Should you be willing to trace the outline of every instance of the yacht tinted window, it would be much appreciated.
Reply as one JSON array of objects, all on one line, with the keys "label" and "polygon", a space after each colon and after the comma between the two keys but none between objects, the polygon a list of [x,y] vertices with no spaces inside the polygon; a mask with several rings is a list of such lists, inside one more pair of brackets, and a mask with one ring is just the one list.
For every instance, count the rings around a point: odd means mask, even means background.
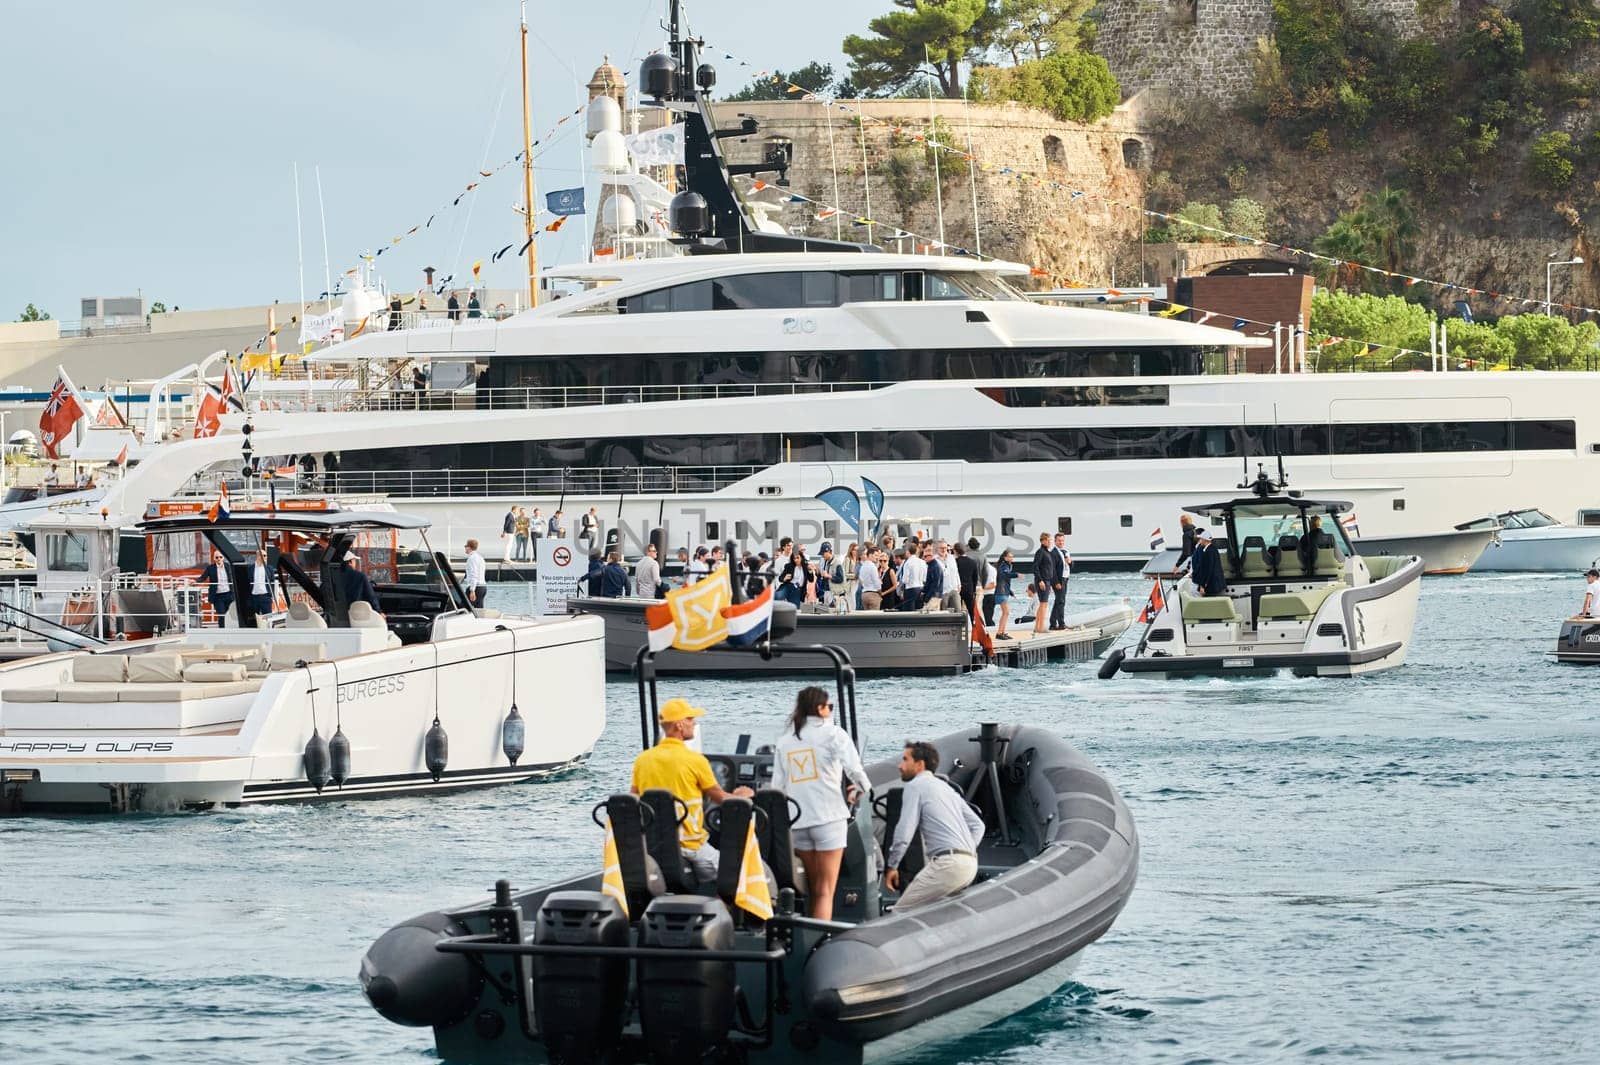
[{"label": "yacht tinted window", "polygon": [[929,300],[960,300],[972,298],[972,294],[959,284],[953,275],[938,273],[926,274],[925,298]]},{"label": "yacht tinted window", "polygon": [[702,281],[676,286],[671,289],[671,311],[678,312],[711,310],[713,302],[712,293],[712,285],[710,281]]},{"label": "yacht tinted window", "polygon": [[802,293],[805,307],[824,307],[833,306],[838,303],[837,284],[837,276],[831,272],[811,271],[802,274]]}]

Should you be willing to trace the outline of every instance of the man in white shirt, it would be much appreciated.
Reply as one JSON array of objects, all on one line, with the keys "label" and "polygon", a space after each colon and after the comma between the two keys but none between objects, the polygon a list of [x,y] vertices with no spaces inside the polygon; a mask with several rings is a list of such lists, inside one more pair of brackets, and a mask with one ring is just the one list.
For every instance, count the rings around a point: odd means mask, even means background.
[{"label": "man in white shirt", "polygon": [[479,542],[475,539],[468,539],[465,545],[466,552],[465,571],[462,586],[470,604],[475,608],[483,608],[486,596],[487,589],[485,560],[479,551]]},{"label": "man in white shirt", "polygon": [[1600,571],[1592,568],[1585,574],[1584,596],[1580,610],[1577,616],[1581,617],[1600,618]]},{"label": "man in white shirt", "polygon": [[710,572],[708,549],[703,545],[696,549],[693,557],[688,564],[686,575],[686,586],[694,584],[708,576]]},{"label": "man in white shirt", "polygon": [[657,589],[660,583],[660,567],[658,562],[656,545],[652,542],[646,545],[644,555],[635,566],[634,575],[636,594],[641,597],[649,599],[657,599]]},{"label": "man in white shirt", "polygon": [[926,742],[913,742],[906,745],[898,767],[903,785],[901,811],[885,865],[884,886],[891,891],[901,890],[899,867],[913,838],[921,829],[926,863],[897,901],[894,911],[901,912],[954,895],[973,882],[978,871],[977,850],[986,830],[982,820],[952,787],[935,775],[940,760],[936,747]]},{"label": "man in white shirt", "polygon": [[271,613],[272,603],[271,587],[275,575],[268,563],[266,549],[257,548],[251,568],[251,605],[255,615],[259,618]]},{"label": "man in white shirt", "polygon": [[857,576],[860,593],[860,610],[880,610],[882,605],[881,592],[881,575],[878,565],[878,552],[869,552],[858,567]]},{"label": "man in white shirt", "polygon": [[927,571],[927,564],[915,554],[910,554],[900,566],[899,577],[901,589],[901,610],[913,611],[920,609],[923,604],[922,600],[923,588],[926,581]]},{"label": "man in white shirt", "polygon": [[940,539],[936,545],[937,561],[941,569],[943,578],[942,609],[959,610],[963,608],[960,599],[960,580],[955,558],[946,541]]}]

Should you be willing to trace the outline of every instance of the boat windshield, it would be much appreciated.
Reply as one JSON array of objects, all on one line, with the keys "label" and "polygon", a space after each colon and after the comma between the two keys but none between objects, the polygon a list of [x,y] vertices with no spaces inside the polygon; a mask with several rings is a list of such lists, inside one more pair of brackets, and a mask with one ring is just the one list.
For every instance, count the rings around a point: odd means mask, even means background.
[{"label": "boat windshield", "polygon": [[1306,537],[1309,527],[1332,535],[1336,551],[1341,557],[1353,553],[1335,514],[1312,514],[1307,517],[1297,508],[1287,510],[1280,506],[1257,506],[1243,505],[1235,508],[1233,518],[1233,534],[1241,548],[1249,537],[1260,537],[1265,547],[1277,546],[1283,536]]},{"label": "boat windshield", "polygon": [[1505,514],[1502,518],[1503,525],[1507,528],[1516,529],[1520,528],[1527,529],[1560,526],[1560,522],[1541,510],[1535,509],[1528,509]]},{"label": "boat windshield", "polygon": [[953,300],[974,299],[1009,301],[1024,299],[1022,295],[998,275],[978,272],[932,272],[928,274],[926,298],[930,300]]}]

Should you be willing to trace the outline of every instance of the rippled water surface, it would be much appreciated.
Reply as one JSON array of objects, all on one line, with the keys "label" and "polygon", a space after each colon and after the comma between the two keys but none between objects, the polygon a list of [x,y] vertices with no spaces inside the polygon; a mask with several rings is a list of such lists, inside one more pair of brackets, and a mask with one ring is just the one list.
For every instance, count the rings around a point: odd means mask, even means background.
[{"label": "rippled water surface", "polygon": [[[1093,665],[1065,665],[937,680],[865,680],[860,690],[870,758],[888,757],[905,737],[942,734],[981,719],[1026,720],[1058,729],[1113,775],[1136,819],[1144,850],[1139,885],[1115,928],[1085,954],[1075,982],[1032,1011],[921,1056],[924,1064],[1016,1062],[1251,1062],[1331,1055],[1369,1061],[1600,1061],[1600,844],[1600,673],[1546,662],[1558,618],[1575,608],[1576,579],[1498,576],[1428,579],[1409,665],[1363,680],[1096,681]],[[414,913],[476,898],[500,875],[529,884],[596,862],[601,846],[587,808],[625,780],[638,735],[631,684],[609,686],[610,726],[589,766],[555,781],[445,797],[227,811],[164,818],[0,820],[0,1061],[366,1062],[434,1059],[429,1033],[390,1026],[364,1005],[355,976],[361,951],[383,930]],[[772,734],[792,699],[793,680],[752,683],[685,681],[671,684],[709,705],[712,743],[742,731]],[[1078,576],[1072,586],[1086,604],[1143,592],[1133,578]]]}]

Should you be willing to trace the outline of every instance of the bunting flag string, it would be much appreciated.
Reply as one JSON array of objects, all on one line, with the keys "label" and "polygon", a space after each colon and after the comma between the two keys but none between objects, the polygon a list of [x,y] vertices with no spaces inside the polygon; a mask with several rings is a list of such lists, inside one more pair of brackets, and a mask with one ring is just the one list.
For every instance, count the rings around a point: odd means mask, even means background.
[{"label": "bunting flag string", "polygon": [[[1183,225],[1226,241],[1275,251],[1313,262],[1401,282],[1409,288],[1420,284],[1437,290],[1442,294],[1458,294],[1465,297],[1482,296],[1522,308],[1600,316],[1600,308],[1516,295],[1436,279],[1343,259],[1280,242],[1230,231],[1138,205],[1125,203],[1089,190],[1078,189],[1008,166],[990,163],[973,156],[967,149],[947,144],[921,132],[911,131],[889,120],[877,118],[832,97],[822,97],[778,75],[759,70],[752,80],[765,79],[802,99],[818,101],[822,105],[854,116],[859,121],[889,127],[893,132],[972,165],[986,173],[1017,178],[1018,182],[1068,194],[1070,201],[1087,199],[1150,219]],[[746,67],[753,64],[724,51],[724,58]]]}]

